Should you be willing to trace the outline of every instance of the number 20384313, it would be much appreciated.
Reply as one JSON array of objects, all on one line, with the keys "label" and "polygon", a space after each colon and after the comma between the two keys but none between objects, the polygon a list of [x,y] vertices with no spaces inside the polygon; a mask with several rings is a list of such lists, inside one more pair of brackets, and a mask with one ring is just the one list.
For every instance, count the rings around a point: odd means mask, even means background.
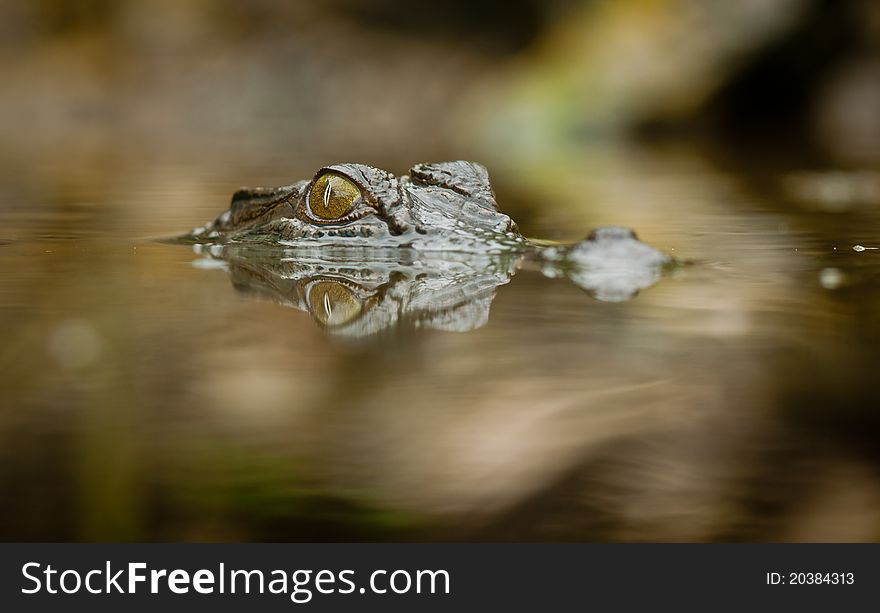
[{"label": "number 20384313", "polygon": [[854,584],[854,573],[850,572],[788,572],[784,573],[772,572],[766,573],[766,583],[769,585],[850,585]]}]

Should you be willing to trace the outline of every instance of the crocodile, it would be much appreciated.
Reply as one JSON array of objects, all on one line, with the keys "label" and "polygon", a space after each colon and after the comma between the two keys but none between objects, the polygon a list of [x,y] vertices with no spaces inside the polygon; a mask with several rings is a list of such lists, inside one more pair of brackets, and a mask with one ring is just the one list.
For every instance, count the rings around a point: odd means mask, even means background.
[{"label": "crocodile", "polygon": [[323,167],[309,180],[274,188],[242,188],[234,193],[230,208],[211,222],[181,237],[203,256],[198,266],[221,266],[228,271],[236,288],[309,311],[320,325],[333,332],[363,336],[405,321],[420,327],[467,330],[484,324],[495,288],[507,282],[518,269],[531,268],[549,277],[566,277],[600,301],[620,301],[632,298],[639,290],[657,282],[664,272],[678,265],[674,258],[640,241],[631,229],[611,226],[594,229],[584,240],[567,244],[524,238],[511,218],[500,211],[485,167],[471,161],[418,164],[402,177],[365,164],[347,163]]}]

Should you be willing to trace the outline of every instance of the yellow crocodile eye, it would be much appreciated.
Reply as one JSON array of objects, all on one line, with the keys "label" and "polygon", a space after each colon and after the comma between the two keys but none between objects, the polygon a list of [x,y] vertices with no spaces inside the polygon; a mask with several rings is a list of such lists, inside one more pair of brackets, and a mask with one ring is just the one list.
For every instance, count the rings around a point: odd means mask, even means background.
[{"label": "yellow crocodile eye", "polygon": [[346,215],[350,210],[355,202],[361,195],[359,188],[347,178],[334,173],[325,173],[315,180],[308,197],[308,204],[312,213],[320,219],[329,220],[336,220]]},{"label": "yellow crocodile eye", "polygon": [[342,284],[331,281],[317,281],[308,288],[308,303],[312,314],[319,323],[326,326],[337,326],[350,322],[360,315],[363,307],[361,303],[348,288]]}]

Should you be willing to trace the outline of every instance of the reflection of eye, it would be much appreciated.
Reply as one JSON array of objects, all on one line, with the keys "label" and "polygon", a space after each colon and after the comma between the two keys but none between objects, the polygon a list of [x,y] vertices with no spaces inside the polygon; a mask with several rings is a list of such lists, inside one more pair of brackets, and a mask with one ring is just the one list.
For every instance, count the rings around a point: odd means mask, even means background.
[{"label": "reflection of eye", "polygon": [[359,316],[363,307],[361,303],[349,289],[342,284],[331,281],[317,281],[308,288],[307,298],[311,313],[317,319],[320,324],[327,326],[335,326],[347,323]]},{"label": "reflection of eye", "polygon": [[361,195],[359,188],[348,179],[340,175],[332,173],[325,173],[319,177],[314,182],[308,196],[308,204],[311,211],[316,217],[325,220],[337,220],[349,213],[353,205]]}]

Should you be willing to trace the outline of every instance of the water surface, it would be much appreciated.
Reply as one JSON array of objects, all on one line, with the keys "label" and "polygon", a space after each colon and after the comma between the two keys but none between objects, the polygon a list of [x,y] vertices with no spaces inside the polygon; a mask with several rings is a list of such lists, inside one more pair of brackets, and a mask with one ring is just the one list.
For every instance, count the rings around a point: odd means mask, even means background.
[{"label": "water surface", "polygon": [[[338,318],[356,318],[362,305],[334,293],[334,315],[305,311],[250,277],[237,276],[189,247],[154,241],[197,225],[218,214],[239,182],[281,183],[311,175],[310,167],[151,164],[85,169],[75,161],[8,174],[0,191],[0,357],[0,537],[6,540],[877,540],[880,535],[880,456],[876,452],[880,278],[880,251],[853,246],[880,247],[876,174],[773,173],[760,177],[719,170],[695,158],[663,155],[609,163],[589,172],[502,171],[495,179],[500,203],[530,236],[579,239],[594,225],[616,223],[635,227],[644,241],[695,262],[625,302],[602,302],[568,281],[525,269],[507,280],[425,295],[424,313],[443,299],[467,308],[450,315],[390,320],[354,335],[333,333]],[[323,286],[313,292],[316,305],[334,288]],[[448,298],[460,290],[475,300]]]}]

